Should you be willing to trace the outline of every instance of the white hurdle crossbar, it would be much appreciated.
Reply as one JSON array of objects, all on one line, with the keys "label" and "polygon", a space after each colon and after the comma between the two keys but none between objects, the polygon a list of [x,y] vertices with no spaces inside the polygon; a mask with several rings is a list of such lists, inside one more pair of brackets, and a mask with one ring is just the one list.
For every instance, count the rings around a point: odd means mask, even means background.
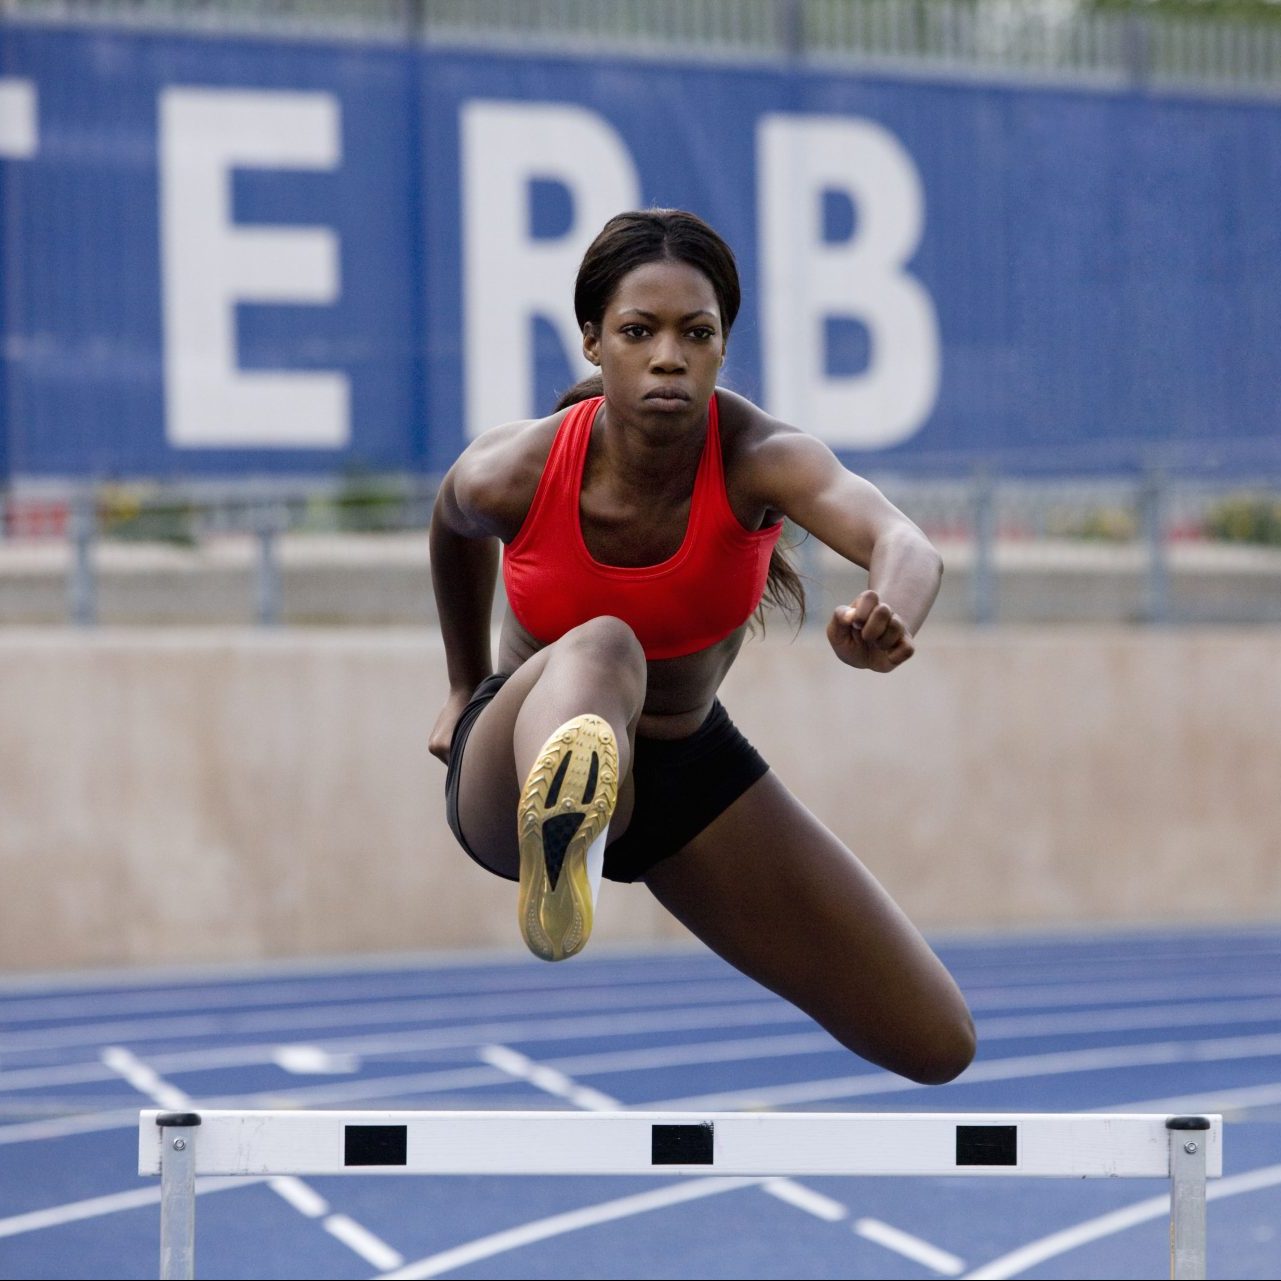
[{"label": "white hurdle crossbar", "polygon": [[1132,1177],[1168,1178],[1171,1182],[1171,1276],[1179,1279],[1206,1277],[1205,1179],[1222,1174],[1221,1117],[1135,1114],[752,1113],[321,1111],[168,1111],[146,1110],[140,1114],[139,1173],[161,1176],[161,1278],[193,1278],[195,1179],[197,1175],[470,1174],[623,1174],[773,1176],[794,1175]]}]

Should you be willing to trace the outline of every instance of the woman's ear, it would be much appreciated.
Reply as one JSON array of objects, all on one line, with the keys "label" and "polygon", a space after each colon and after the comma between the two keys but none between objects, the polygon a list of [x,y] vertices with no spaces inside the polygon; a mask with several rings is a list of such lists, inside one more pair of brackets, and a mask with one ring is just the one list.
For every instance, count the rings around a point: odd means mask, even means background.
[{"label": "woman's ear", "polygon": [[585,357],[591,364],[599,367],[601,362],[600,351],[600,340],[597,326],[592,322],[587,322],[583,327],[582,351]]}]

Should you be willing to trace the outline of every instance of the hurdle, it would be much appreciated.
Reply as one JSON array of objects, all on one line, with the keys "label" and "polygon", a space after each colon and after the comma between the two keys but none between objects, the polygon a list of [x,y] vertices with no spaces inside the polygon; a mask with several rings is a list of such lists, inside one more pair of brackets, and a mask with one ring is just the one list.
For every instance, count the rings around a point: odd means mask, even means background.
[{"label": "hurdle", "polygon": [[141,1111],[138,1173],[161,1176],[160,1276],[166,1280],[195,1276],[195,1179],[198,1175],[499,1174],[810,1176],[993,1176],[1164,1178],[1171,1182],[1171,1277],[1204,1279],[1206,1266],[1206,1179],[1222,1175],[1221,1117],[1091,1113],[732,1113],[393,1111]]}]

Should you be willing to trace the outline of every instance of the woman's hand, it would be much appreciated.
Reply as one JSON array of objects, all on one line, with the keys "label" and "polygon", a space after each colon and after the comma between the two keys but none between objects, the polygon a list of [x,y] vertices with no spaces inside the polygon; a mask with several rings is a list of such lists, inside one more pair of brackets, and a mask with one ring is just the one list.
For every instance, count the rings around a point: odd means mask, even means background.
[{"label": "woman's hand", "polygon": [[838,658],[852,667],[884,673],[894,670],[914,654],[914,641],[903,621],[873,590],[866,590],[850,605],[836,609],[827,627],[827,638]]},{"label": "woman's hand", "polygon": [[429,747],[431,754],[443,762],[448,763],[450,747],[455,729],[460,718],[470,699],[472,690],[467,689],[456,689],[451,691],[443,708],[438,716],[430,736]]}]

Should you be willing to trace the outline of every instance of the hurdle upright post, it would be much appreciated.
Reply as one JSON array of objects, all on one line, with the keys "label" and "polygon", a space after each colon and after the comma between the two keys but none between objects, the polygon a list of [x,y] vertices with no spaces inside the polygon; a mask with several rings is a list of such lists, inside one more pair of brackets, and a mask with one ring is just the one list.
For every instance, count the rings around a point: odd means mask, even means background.
[{"label": "hurdle upright post", "polygon": [[1190,1281],[1204,1281],[1206,1274],[1206,1134],[1212,1124],[1206,1116],[1179,1116],[1169,1118],[1166,1123],[1170,1142],[1171,1213],[1170,1222],[1171,1276]]},{"label": "hurdle upright post", "polygon": [[160,1130],[161,1199],[160,1276],[163,1281],[190,1281],[194,1276],[195,1215],[195,1150],[196,1130],[201,1124],[201,1117],[195,1113],[170,1113],[157,1114],[155,1121]]}]

